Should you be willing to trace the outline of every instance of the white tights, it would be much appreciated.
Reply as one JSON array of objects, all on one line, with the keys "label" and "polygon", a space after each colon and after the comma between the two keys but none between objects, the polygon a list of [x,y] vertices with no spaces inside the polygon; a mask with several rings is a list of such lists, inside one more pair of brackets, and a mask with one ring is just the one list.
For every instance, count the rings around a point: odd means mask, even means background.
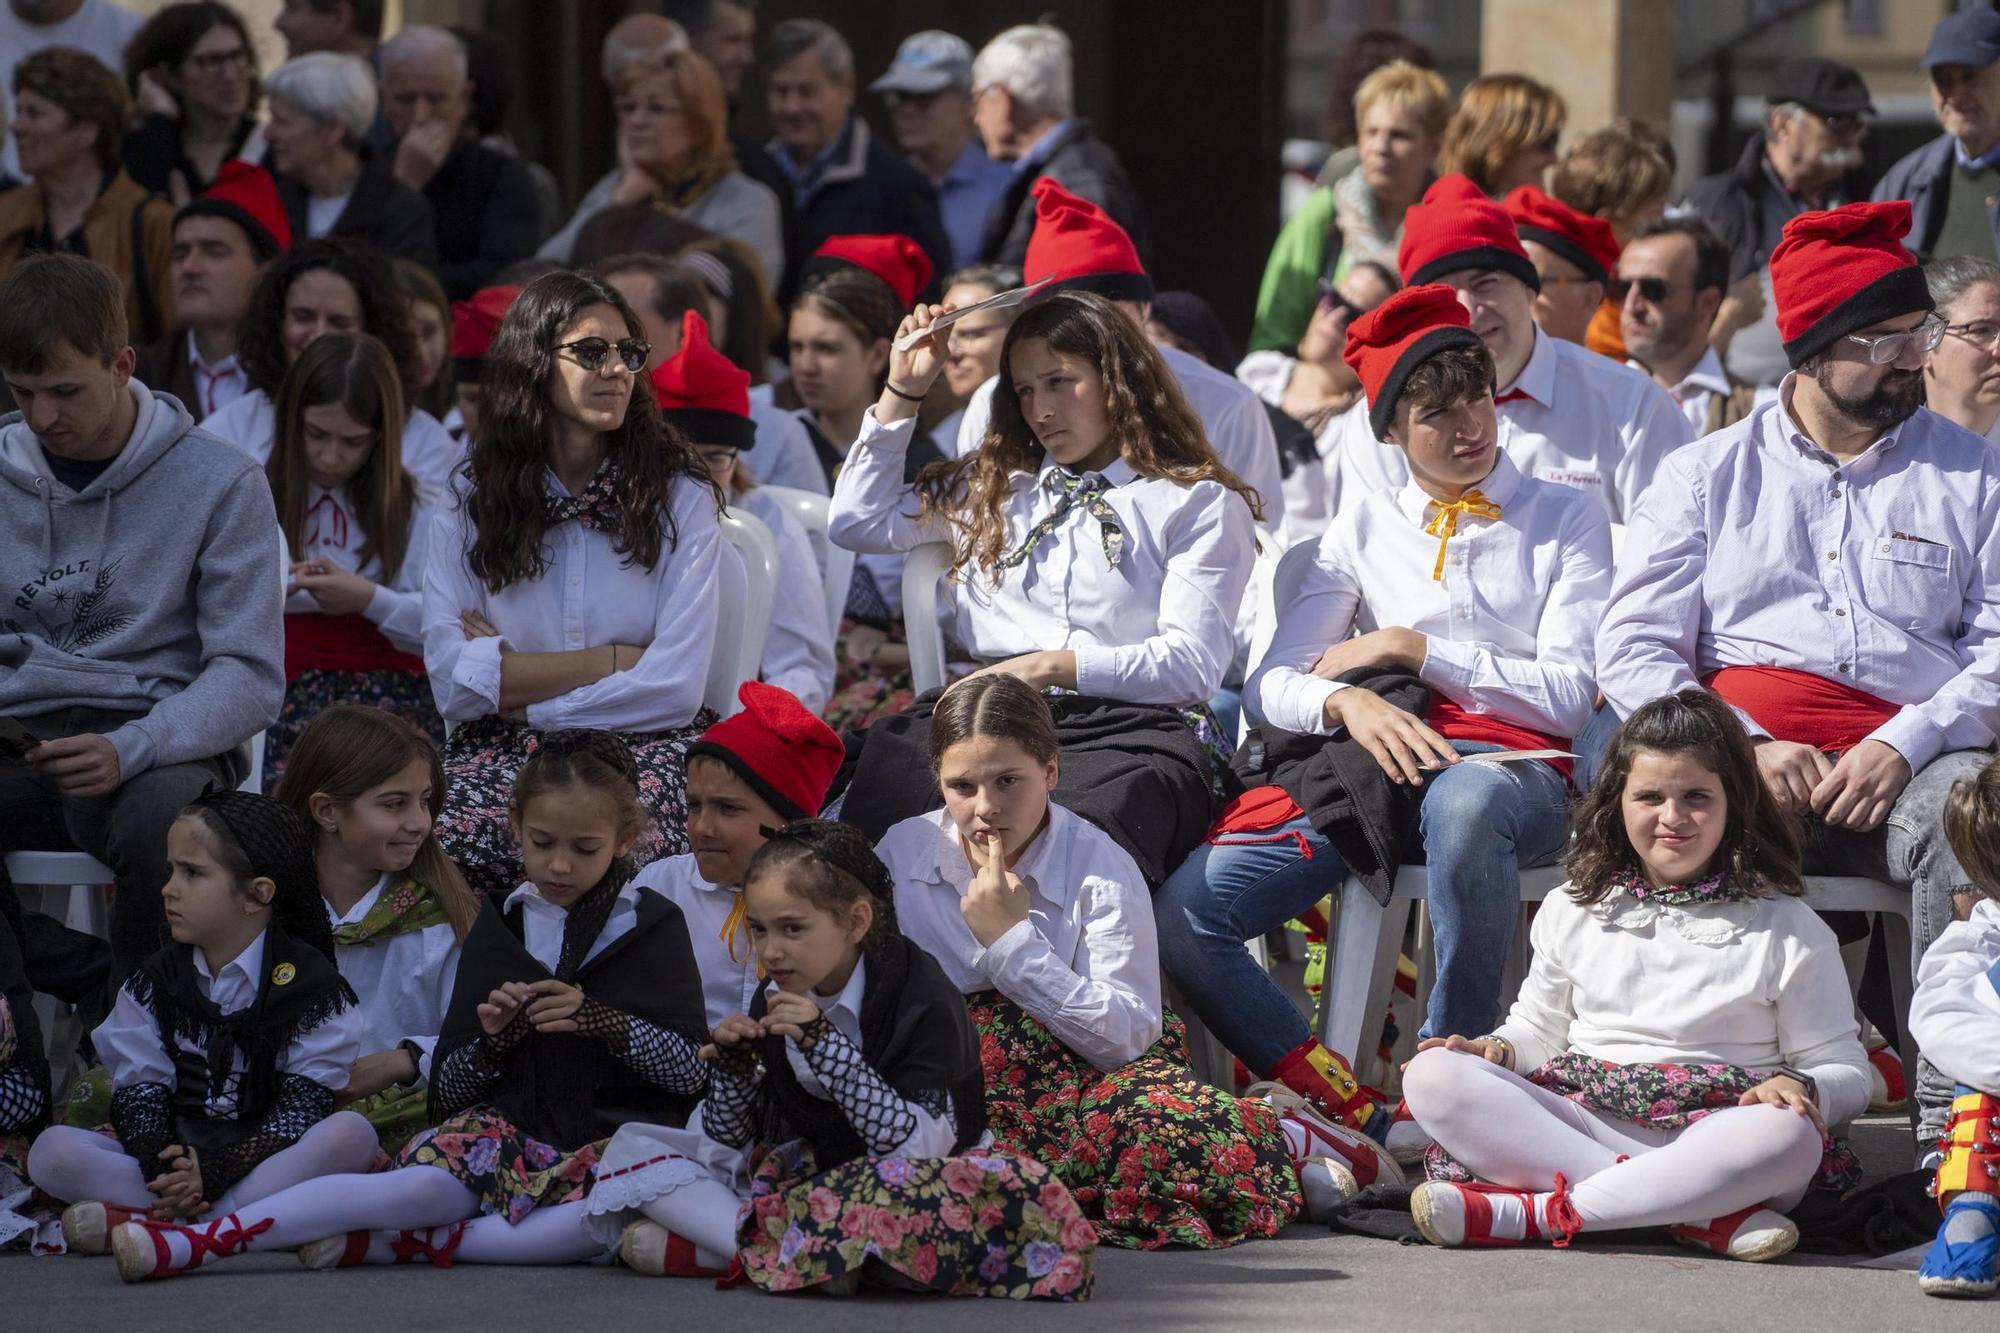
[{"label": "white tights", "polygon": [[[147,1209],[157,1200],[145,1183],[166,1169],[161,1164],[142,1164],[125,1153],[117,1141],[96,1132],[68,1126],[54,1126],[39,1134],[30,1149],[28,1165],[31,1181],[49,1195],[65,1202],[106,1202],[130,1209]],[[365,1170],[376,1153],[377,1139],[373,1126],[357,1113],[339,1112],[315,1124],[300,1140],[261,1162],[214,1203],[210,1216],[225,1214],[318,1177]]]},{"label": "white tights", "polygon": [[706,1267],[727,1268],[737,1249],[737,1222],[742,1201],[732,1188],[712,1178],[702,1178],[677,1185],[674,1189],[641,1205],[644,1215],[670,1231],[684,1237],[697,1247],[696,1261]]},{"label": "white tights", "polygon": [[1442,1147],[1480,1179],[1517,1190],[1552,1191],[1558,1172],[1569,1182],[1569,1198],[1587,1230],[1702,1224],[1749,1207],[1764,1206],[1783,1212],[1799,1202],[1819,1165],[1823,1143],[1814,1122],[1786,1108],[1761,1105],[1721,1110],[1680,1131],[1655,1130],[1598,1115],[1475,1055],[1435,1048],[1418,1054],[1405,1072],[1403,1089],[1414,1118]]}]

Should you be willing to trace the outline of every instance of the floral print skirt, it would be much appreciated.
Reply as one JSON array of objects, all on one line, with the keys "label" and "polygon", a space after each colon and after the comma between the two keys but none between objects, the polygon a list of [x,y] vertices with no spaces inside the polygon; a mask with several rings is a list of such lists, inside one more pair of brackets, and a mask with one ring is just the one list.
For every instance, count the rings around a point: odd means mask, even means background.
[{"label": "floral print skirt", "polygon": [[[509,800],[518,770],[539,747],[540,731],[523,724],[492,715],[454,727],[443,754],[449,791],[435,830],[445,851],[456,861],[470,884],[498,902],[518,887],[524,877],[520,851],[508,819]],[[705,708],[688,726],[656,733],[619,733],[637,761],[641,801],[652,821],[631,853],[635,867],[687,851],[685,750],[717,717]]]},{"label": "floral print skirt", "polygon": [[[850,619],[843,619],[836,640],[836,675],[833,692],[822,717],[837,734],[864,728],[880,718],[907,710],[915,698],[912,674],[908,668],[891,671],[852,662],[845,651],[848,637],[857,624]],[[901,644],[906,641],[899,621],[889,633],[889,643]]]},{"label": "floral print skirt", "polygon": [[263,763],[263,791],[272,792],[282,773],[286,755],[313,719],[326,707],[336,703],[355,703],[377,707],[401,717],[427,733],[441,747],[445,741],[445,730],[427,678],[423,673],[388,669],[360,672],[310,669],[288,683],[277,721],[267,732]]},{"label": "floral print skirt", "polygon": [[1277,1111],[1264,1102],[1242,1100],[1202,1082],[1188,1065],[1184,1025],[1169,1012],[1163,1038],[1142,1057],[1106,1074],[1075,1053],[1015,1003],[991,990],[966,997],[980,1039],[989,1124],[998,1146],[1045,1163],[1070,1190],[1106,1245],[1151,1250],[1173,1244],[1213,1249],[1275,1234],[1302,1210],[1303,1201]]},{"label": "floral print skirt", "polygon": [[444,1170],[478,1195],[483,1214],[505,1216],[510,1224],[518,1224],[536,1208],[580,1201],[589,1194],[602,1143],[585,1144],[569,1154],[529,1136],[491,1107],[476,1107],[417,1135],[401,1148],[396,1167],[426,1166]]},{"label": "floral print skirt", "polygon": [[[1527,1080],[1603,1116],[1659,1130],[1681,1130],[1711,1114],[1737,1105],[1742,1094],[1766,1080],[1764,1076],[1727,1064],[1615,1064],[1573,1051],[1557,1056],[1526,1075]],[[1861,1182],[1862,1167],[1847,1142],[1823,1131],[1823,1157],[1808,1190],[1846,1191]],[[1428,1179],[1467,1182],[1475,1177],[1435,1142],[1426,1150],[1425,1167]]]},{"label": "floral print skirt", "polygon": [[804,1143],[794,1142],[765,1149],[753,1158],[750,1200],[739,1226],[739,1261],[748,1280],[765,1291],[802,1291],[863,1270],[872,1260],[882,1266],[887,1284],[945,1295],[1078,1300],[1090,1296],[1094,1280],[1095,1235],[1071,1194],[1039,1163],[1003,1151],[976,1149],[948,1158],[860,1157],[821,1172]]}]

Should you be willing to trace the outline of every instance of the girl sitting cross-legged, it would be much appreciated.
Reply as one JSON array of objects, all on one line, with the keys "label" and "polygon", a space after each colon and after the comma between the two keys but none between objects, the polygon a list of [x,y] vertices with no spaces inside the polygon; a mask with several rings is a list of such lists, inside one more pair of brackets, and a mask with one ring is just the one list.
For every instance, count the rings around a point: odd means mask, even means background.
[{"label": "girl sitting cross-legged", "polygon": [[633,889],[628,855],[644,825],[636,763],[620,741],[599,731],[550,733],[516,782],[514,814],[530,877],[498,908],[487,904],[467,941],[430,1070],[429,1112],[435,1126],[409,1140],[394,1171],[330,1177],[277,1193],[229,1216],[220,1238],[173,1226],[142,1235],[136,1223],[116,1233],[120,1273],[128,1282],[173,1276],[238,1253],[298,1247],[307,1268],[402,1262],[566,1263],[592,1258],[605,1249],[584,1234],[579,1203],[591,1188],[599,1144],[626,1120],[682,1119],[707,1083],[695,1042],[703,1030],[700,985],[681,912],[663,897]]},{"label": "girl sitting cross-legged", "polygon": [[1412,1115],[1435,1140],[1411,1207],[1423,1235],[1440,1246],[1502,1246],[1544,1239],[1563,1247],[1578,1232],[1664,1226],[1682,1243],[1751,1262],[1779,1257],[1797,1244],[1798,1232],[1785,1215],[1812,1187],[1845,1188],[1859,1179],[1859,1163],[1824,1127],[1846,1122],[1867,1108],[1871,1080],[1834,934],[1801,898],[1799,834],[1767,793],[1745,732],[1726,703],[1692,689],[1642,706],[1624,724],[1580,812],[1569,887],[1545,900],[1532,926],[1533,966],[1509,1015],[1491,1035],[1431,1038],[1406,1068],[1404,1088]]}]

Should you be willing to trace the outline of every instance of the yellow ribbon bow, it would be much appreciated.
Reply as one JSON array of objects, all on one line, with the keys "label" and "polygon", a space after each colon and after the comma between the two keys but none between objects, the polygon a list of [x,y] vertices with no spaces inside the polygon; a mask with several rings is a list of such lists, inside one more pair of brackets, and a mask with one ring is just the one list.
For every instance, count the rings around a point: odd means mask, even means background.
[{"label": "yellow ribbon bow", "polygon": [[[743,893],[739,890],[719,934],[719,939],[726,943],[731,962],[747,961],[737,957],[737,946],[740,935],[747,948],[750,944],[747,927],[747,910]],[[758,962],[758,974],[761,980],[764,974],[762,964]]]},{"label": "yellow ribbon bow", "polygon": [[1460,515],[1469,515],[1489,520],[1498,520],[1501,515],[1501,508],[1487,499],[1480,490],[1474,489],[1458,500],[1450,503],[1433,502],[1436,512],[1423,531],[1440,539],[1433,575],[1434,581],[1441,581],[1448,542],[1456,533]]}]

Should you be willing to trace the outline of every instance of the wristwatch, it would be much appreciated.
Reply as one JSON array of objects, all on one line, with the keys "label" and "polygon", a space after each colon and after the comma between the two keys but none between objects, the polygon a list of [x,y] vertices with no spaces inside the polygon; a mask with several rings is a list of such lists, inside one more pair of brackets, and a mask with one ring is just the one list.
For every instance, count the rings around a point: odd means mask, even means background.
[{"label": "wristwatch", "polygon": [[1794,1068],[1787,1066],[1781,1066],[1771,1071],[1771,1077],[1784,1076],[1795,1080],[1804,1087],[1807,1098],[1817,1107],[1819,1102],[1819,1097],[1816,1079]]},{"label": "wristwatch", "polygon": [[411,1058],[414,1075],[406,1080],[399,1080],[396,1086],[403,1087],[411,1087],[422,1079],[424,1053],[419,1045],[412,1040],[406,1038],[398,1043],[399,1048],[407,1052]]}]

